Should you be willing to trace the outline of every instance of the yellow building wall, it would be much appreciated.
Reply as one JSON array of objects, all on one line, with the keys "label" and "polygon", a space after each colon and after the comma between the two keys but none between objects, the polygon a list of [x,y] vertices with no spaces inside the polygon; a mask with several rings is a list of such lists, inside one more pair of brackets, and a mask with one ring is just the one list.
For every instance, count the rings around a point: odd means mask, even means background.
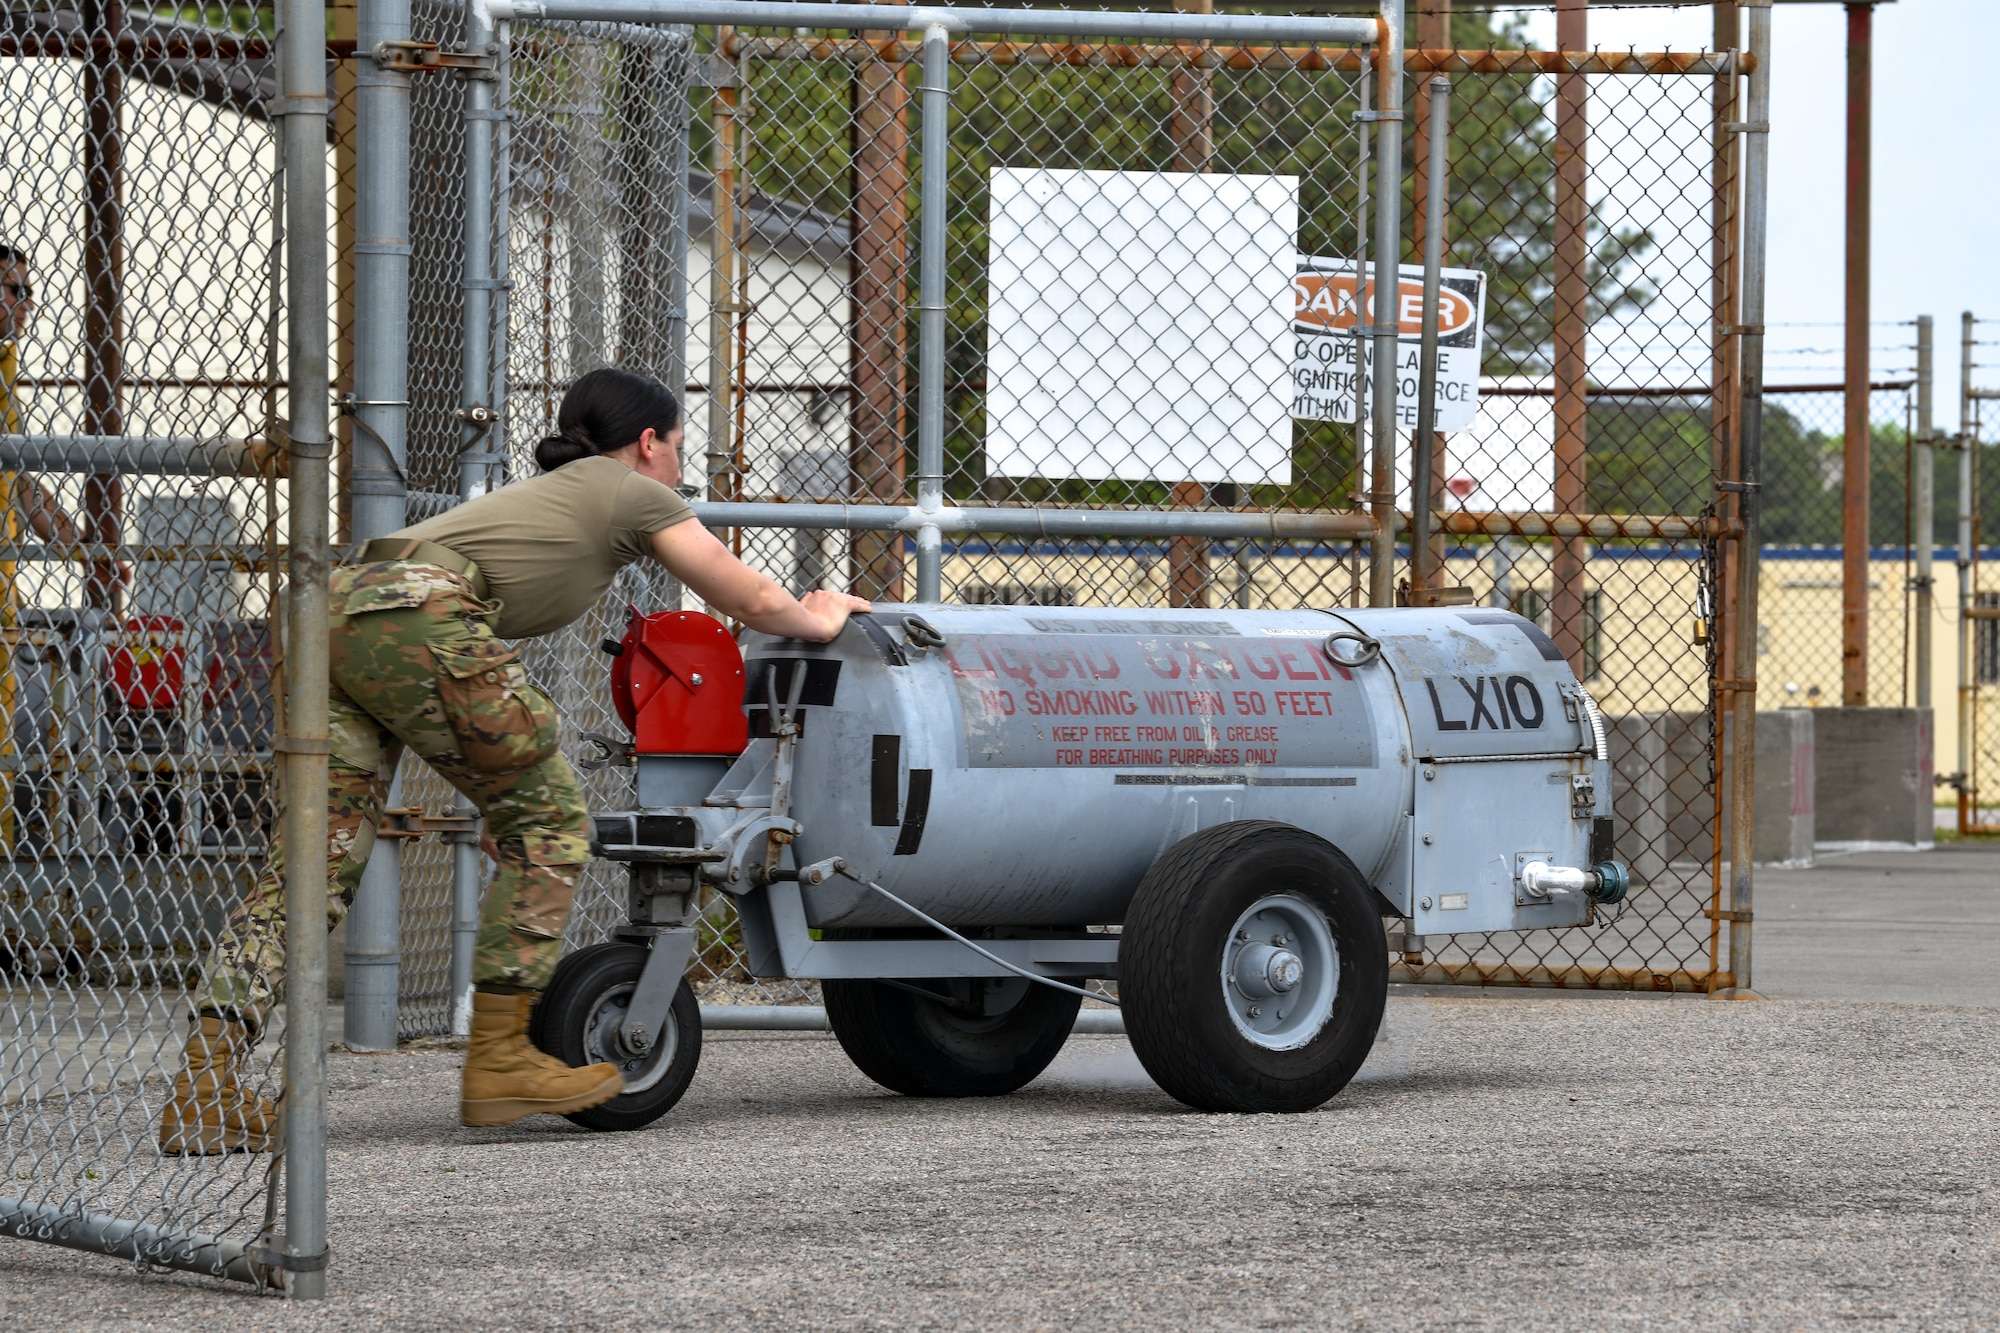
[{"label": "yellow building wall", "polygon": [[[1696,641],[1698,564],[1688,556],[1644,557],[1594,551],[1586,563],[1585,594],[1594,594],[1595,643],[1586,650],[1595,669],[1586,683],[1606,713],[1702,709],[1707,702],[1707,649]],[[1169,565],[1163,544],[1134,544],[1091,553],[1075,546],[998,544],[993,548],[947,549],[942,576],[949,599],[1155,608],[1168,604]],[[1758,707],[1839,707],[1841,692],[1841,567],[1837,554],[1768,552],[1761,566],[1758,624]],[[1257,554],[1239,563],[1226,544],[1217,543],[1208,553],[1209,604],[1271,609],[1354,604],[1366,567],[1336,552]],[[1875,560],[1870,565],[1869,703],[1884,706],[1915,705],[1915,598],[1905,596],[1906,572],[1901,560]],[[1941,594],[1933,625],[1932,686],[1938,773],[1955,771],[1957,710],[1955,607],[1949,564],[1938,565]],[[1508,587],[1515,596],[1529,591],[1526,609],[1546,608],[1550,587],[1549,546],[1522,542],[1515,549]],[[1446,580],[1472,589],[1480,604],[1500,604],[1491,551],[1476,558],[1459,554],[1447,559]]]}]

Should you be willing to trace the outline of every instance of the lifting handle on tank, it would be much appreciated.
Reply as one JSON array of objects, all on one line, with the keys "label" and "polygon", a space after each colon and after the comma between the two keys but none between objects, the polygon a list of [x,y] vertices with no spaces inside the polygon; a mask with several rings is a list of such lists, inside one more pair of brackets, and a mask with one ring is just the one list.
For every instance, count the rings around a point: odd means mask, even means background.
[{"label": "lifting handle on tank", "polygon": [[[1381,644],[1379,640],[1355,630],[1340,630],[1328,635],[1323,642],[1322,648],[1329,660],[1339,667],[1351,669],[1364,666],[1379,659],[1381,655]],[[1344,656],[1336,645],[1342,642],[1352,642],[1360,646],[1358,654],[1352,657]]]}]

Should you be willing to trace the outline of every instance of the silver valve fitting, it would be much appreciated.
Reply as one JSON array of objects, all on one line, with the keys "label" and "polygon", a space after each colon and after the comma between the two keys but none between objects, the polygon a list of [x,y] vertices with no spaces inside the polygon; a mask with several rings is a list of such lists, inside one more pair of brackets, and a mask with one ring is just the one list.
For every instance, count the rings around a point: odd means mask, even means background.
[{"label": "silver valve fitting", "polygon": [[1622,865],[1613,861],[1600,862],[1588,870],[1554,865],[1538,859],[1526,862],[1521,868],[1519,877],[1522,887],[1529,895],[1540,898],[1555,892],[1584,893],[1595,901],[1609,904],[1624,900],[1629,890],[1629,875]]}]

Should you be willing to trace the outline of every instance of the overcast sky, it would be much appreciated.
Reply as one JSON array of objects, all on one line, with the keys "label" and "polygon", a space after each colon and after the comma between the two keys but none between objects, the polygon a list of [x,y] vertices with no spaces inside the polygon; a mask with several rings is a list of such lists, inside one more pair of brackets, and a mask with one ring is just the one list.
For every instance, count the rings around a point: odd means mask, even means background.
[{"label": "overcast sky", "polygon": [[[1937,406],[1940,428],[1956,428],[1960,311],[2000,321],[2000,143],[1993,131],[1994,82],[1963,61],[1929,58],[1956,50],[1972,52],[2000,47],[2000,0],[1896,0],[1875,10],[1872,320],[1905,321],[1925,312],[1937,318]],[[1780,3],[1773,8],[1773,113],[1767,380],[1772,383],[1838,380],[1841,367],[1846,26],[1843,5]],[[1677,9],[1591,10],[1593,43],[1619,47],[1691,49],[1709,45],[1712,20],[1707,4]],[[1914,329],[1878,326],[1872,335],[1876,379],[1912,368]],[[1995,368],[1975,373],[1975,382],[2000,386],[2000,346],[1978,349],[1976,359]],[[1553,46],[1553,20],[1545,13],[1531,19],[1536,45]],[[2000,343],[2000,322],[1978,335]]]}]

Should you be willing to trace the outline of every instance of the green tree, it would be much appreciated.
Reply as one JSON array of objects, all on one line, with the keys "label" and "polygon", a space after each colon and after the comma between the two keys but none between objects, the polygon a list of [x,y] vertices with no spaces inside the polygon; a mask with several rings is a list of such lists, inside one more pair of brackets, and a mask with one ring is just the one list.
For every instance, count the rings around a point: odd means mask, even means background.
[{"label": "green tree", "polygon": [[[1170,171],[1180,159],[1170,129],[1176,110],[1175,72],[1168,69],[985,65],[955,68],[951,133],[948,313],[948,486],[960,498],[978,489],[983,444],[987,179],[996,166]],[[1553,79],[1527,75],[1459,77],[1454,89],[1450,261],[1489,272],[1486,370],[1491,374],[1545,373],[1551,361],[1554,232]],[[1364,73],[1218,70],[1213,73],[1213,170],[1297,175],[1301,182],[1299,243],[1302,253],[1348,257],[1369,248],[1360,212],[1358,92]],[[847,217],[853,199],[852,74],[833,62],[769,61],[753,67],[745,167],[757,193],[825,215]],[[1294,485],[1257,490],[1258,504],[1346,507],[1357,484],[1351,427],[1298,421],[1294,427]],[[1652,242],[1642,230],[1611,231],[1592,219],[1591,318],[1644,306],[1652,292],[1633,270]],[[1162,484],[1028,482],[1011,487],[1010,496],[1077,502],[1164,502],[1170,495]],[[1462,48],[1525,46],[1523,21],[1461,13],[1453,18],[1453,41]],[[917,188],[921,128],[916,67],[911,63],[909,211],[913,230],[919,223]],[[703,161],[711,137],[705,116],[696,115],[695,161]],[[1406,254],[1416,222],[1406,205]],[[1404,189],[1411,190],[1413,164],[1405,162]],[[916,353],[915,315],[907,344]]]}]

